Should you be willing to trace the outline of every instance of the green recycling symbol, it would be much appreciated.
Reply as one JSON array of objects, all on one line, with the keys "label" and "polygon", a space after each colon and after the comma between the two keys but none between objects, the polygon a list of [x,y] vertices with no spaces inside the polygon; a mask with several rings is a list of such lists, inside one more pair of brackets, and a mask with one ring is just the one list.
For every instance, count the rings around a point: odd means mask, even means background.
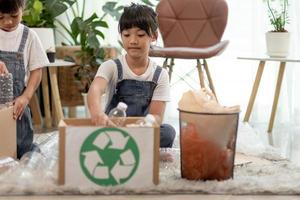
[{"label": "green recycling symbol", "polygon": [[122,184],[128,181],[135,173],[137,169],[139,162],[140,157],[138,147],[135,141],[128,133],[123,130],[116,128],[103,128],[97,130],[93,132],[86,138],[81,147],[79,159],[81,168],[86,177],[93,182],[98,185],[105,186],[112,186]]}]

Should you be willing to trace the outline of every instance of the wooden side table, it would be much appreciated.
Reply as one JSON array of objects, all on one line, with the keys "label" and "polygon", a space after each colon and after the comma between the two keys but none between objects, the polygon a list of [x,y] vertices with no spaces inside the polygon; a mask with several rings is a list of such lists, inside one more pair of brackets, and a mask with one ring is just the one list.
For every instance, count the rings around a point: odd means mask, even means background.
[{"label": "wooden side table", "polygon": [[276,86],[275,91],[274,97],[271,114],[268,127],[268,133],[271,133],[273,129],[274,122],[278,103],[279,96],[280,94],[281,86],[284,74],[285,68],[287,62],[300,62],[300,59],[288,58],[272,57],[264,56],[258,57],[260,56],[256,57],[238,57],[238,59],[251,60],[259,61],[258,69],[257,71],[255,80],[252,89],[246,112],[244,119],[244,122],[248,122],[253,108],[253,106],[257,93],[260,82],[264,68],[267,61],[275,61],[280,63]]},{"label": "wooden side table", "polygon": [[[57,120],[57,124],[62,118],[63,120],[63,114],[60,96],[58,87],[57,72],[57,68],[60,67],[71,67],[76,65],[75,63],[71,62],[63,61],[65,60],[56,59],[54,63],[50,63],[47,67],[43,68],[42,77],[42,91],[44,102],[44,108],[45,116],[44,123],[46,128],[48,128],[52,127],[52,123],[53,119]],[[52,117],[51,114],[50,103],[49,94],[48,77],[48,73],[49,75],[51,90],[51,94],[52,98],[54,115]]]}]

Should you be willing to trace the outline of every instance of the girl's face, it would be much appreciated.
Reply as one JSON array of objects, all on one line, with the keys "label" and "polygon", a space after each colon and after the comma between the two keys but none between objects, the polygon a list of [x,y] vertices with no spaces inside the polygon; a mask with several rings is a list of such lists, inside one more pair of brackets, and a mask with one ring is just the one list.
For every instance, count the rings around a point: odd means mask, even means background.
[{"label": "girl's face", "polygon": [[1,29],[8,32],[14,31],[18,26],[22,19],[22,14],[23,12],[21,7],[16,13],[5,13],[5,14],[0,12],[0,29]]},{"label": "girl's face", "polygon": [[129,56],[134,57],[132,58],[148,57],[148,55],[150,47],[151,42],[155,41],[156,39],[156,35],[150,36],[143,30],[139,28],[135,27],[121,31],[121,37],[123,44],[124,48]]}]

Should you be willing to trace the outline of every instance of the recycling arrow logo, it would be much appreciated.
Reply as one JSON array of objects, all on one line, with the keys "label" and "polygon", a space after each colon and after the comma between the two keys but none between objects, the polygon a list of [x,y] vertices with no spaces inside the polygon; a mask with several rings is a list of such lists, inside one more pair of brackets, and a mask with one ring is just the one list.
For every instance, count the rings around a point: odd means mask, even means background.
[{"label": "recycling arrow logo", "polygon": [[86,177],[93,182],[98,185],[105,186],[110,186],[119,185],[124,183],[128,181],[135,173],[137,169],[139,163],[140,155],[138,147],[134,139],[128,133],[123,130],[116,128],[103,128],[97,130],[93,132],[86,138],[81,147],[79,159],[81,168]]}]

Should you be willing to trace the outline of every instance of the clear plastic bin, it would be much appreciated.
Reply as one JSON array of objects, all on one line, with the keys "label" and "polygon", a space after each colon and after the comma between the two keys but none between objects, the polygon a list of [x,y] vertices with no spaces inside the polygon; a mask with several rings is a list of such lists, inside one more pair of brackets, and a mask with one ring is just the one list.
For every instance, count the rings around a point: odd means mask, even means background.
[{"label": "clear plastic bin", "polygon": [[233,178],[233,173],[235,152],[239,115],[239,113],[227,113],[221,114],[189,112],[181,110],[179,110],[180,130],[180,142],[181,164],[181,177],[191,180],[223,180]]}]

